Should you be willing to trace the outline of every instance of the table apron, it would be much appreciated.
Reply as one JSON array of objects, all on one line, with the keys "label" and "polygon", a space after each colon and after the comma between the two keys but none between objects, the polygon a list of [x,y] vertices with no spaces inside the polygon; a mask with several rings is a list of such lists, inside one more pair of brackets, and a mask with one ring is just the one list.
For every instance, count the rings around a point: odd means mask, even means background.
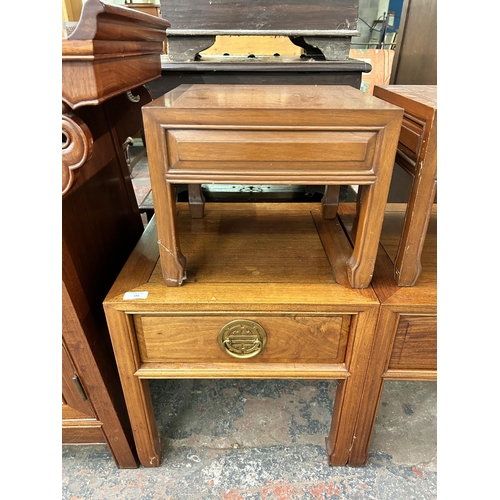
[{"label": "table apron", "polygon": [[344,174],[312,175],[296,174],[289,172],[279,175],[269,172],[261,172],[257,175],[247,174],[248,175],[234,173],[222,174],[210,174],[204,173],[183,172],[174,174],[170,173],[164,176],[167,182],[173,184],[264,184],[309,185],[373,185],[377,180],[377,176],[369,173],[356,175]]}]

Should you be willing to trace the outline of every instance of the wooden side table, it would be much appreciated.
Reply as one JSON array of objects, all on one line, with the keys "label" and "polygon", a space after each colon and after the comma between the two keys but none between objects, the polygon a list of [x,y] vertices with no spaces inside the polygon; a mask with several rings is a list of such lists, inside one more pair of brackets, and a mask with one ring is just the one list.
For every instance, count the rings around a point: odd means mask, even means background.
[{"label": "wooden side table", "polygon": [[[430,212],[427,238],[421,254],[422,270],[418,283],[412,287],[399,287],[394,278],[394,265],[399,247],[401,230],[405,220],[406,204],[389,204],[386,213],[381,238],[381,243],[372,282],[372,286],[380,302],[380,311],[376,329],[376,337],[367,374],[364,392],[358,408],[348,408],[346,418],[356,419],[356,438],[349,460],[349,465],[357,466],[365,464],[368,458],[370,440],[375,422],[385,380],[408,380],[433,381],[437,379],[437,290],[436,279],[437,245],[436,226],[437,208],[435,204]],[[352,204],[340,204],[339,215],[344,226],[349,229],[355,216],[355,210]]]},{"label": "wooden side table", "polygon": [[404,114],[396,157],[396,162],[413,177],[413,181],[407,208],[394,269],[396,282],[400,286],[412,286],[416,283],[421,271],[421,255],[429,221],[437,190],[437,85],[388,85],[374,87],[374,96],[404,108]]},{"label": "wooden side table", "polygon": [[179,226],[186,256],[192,264],[187,280],[190,286],[166,287],[162,276],[155,214],[105,300],[104,307],[140,462],[146,467],[159,466],[161,447],[147,380],[155,378],[250,378],[339,379],[327,449],[330,465],[346,465],[356,436],[354,430],[356,422],[346,410],[358,408],[363,394],[363,386],[373,344],[379,303],[371,287],[360,290],[350,288],[345,262],[353,250],[338,220],[322,219],[320,203],[295,204],[265,203],[211,203],[203,220],[191,218],[188,203],[179,203]]},{"label": "wooden side table", "polygon": [[173,184],[235,183],[242,184],[363,185],[365,189],[359,212],[358,233],[352,254],[347,261],[349,280],[353,288],[366,288],[371,281],[403,113],[402,109],[348,86],[324,86],[206,85],[182,85],[143,107],[143,113],[151,182],[156,211],[161,264],[165,283],[169,286],[180,286],[186,278],[186,260],[181,251],[177,227],[175,194]]}]

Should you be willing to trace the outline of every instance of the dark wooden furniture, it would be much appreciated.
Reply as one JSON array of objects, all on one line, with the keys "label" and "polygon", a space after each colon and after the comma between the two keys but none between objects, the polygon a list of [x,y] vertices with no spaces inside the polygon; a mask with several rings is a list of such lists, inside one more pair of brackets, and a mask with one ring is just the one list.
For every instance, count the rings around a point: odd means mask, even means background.
[{"label": "dark wooden furniture", "polygon": [[[172,24],[167,33],[168,54],[162,66],[162,78],[148,85],[155,99],[181,84],[219,84],[331,84],[350,85],[360,89],[362,72],[371,72],[370,64],[348,58],[351,37],[359,35],[357,28],[358,0],[344,0],[337,2],[318,0],[306,3],[302,2],[284,3],[273,0],[260,0],[256,2],[246,2],[227,0],[209,3],[202,0],[161,0],[161,15]],[[285,36],[304,51],[301,56],[284,56],[272,53],[268,55],[251,58],[234,55],[215,57],[203,56],[199,53],[212,45],[218,35],[251,36]]]},{"label": "dark wooden furniture", "polygon": [[412,176],[413,180],[397,255],[395,259],[395,280],[399,286],[412,286],[417,282],[421,269],[421,254],[427,232],[427,228],[437,191],[437,85],[389,85],[387,86],[374,86],[374,96],[401,107],[405,109],[396,156],[396,163]]},{"label": "dark wooden furniture", "polygon": [[104,307],[140,461],[144,467],[159,466],[161,447],[147,379],[172,378],[279,378],[340,379],[327,446],[329,460],[332,465],[346,465],[356,436],[353,432],[356,421],[345,416],[358,407],[371,351],[379,304],[371,287],[359,290],[350,287],[345,264],[353,250],[337,219],[323,219],[320,203],[214,203],[208,204],[204,219],[192,219],[187,203],[178,203],[179,227],[186,257],[193,264],[184,287],[167,287],[164,282],[159,258],[156,214],[152,219],[104,302]]},{"label": "dark wooden furniture", "polygon": [[141,106],[151,100],[150,92],[140,85],[160,75],[160,53],[167,23],[163,19],[104,4],[96,0],[87,0],[84,4],[80,21],[72,35],[62,43],[62,307],[62,440],[63,444],[107,443],[118,467],[135,468],[138,464],[130,426],[102,306],[102,301],[122,266],[143,232],[143,226],[131,182],[123,148],[126,138],[142,129]]},{"label": "dark wooden furniture", "polygon": [[[412,287],[399,287],[394,278],[394,265],[400,242],[400,236],[406,212],[406,204],[388,204],[381,236],[381,243],[372,281],[372,286],[380,303],[380,311],[376,329],[376,334],[363,393],[359,407],[347,409],[345,417],[356,420],[356,436],[348,463],[355,466],[364,465],[368,458],[369,445],[385,380],[409,380],[432,381],[437,380],[437,282],[436,277],[437,255],[437,240],[436,229],[437,205],[434,205],[430,219],[427,236],[422,253],[422,269],[420,277],[416,285]],[[346,230],[350,231],[355,215],[355,207],[351,204],[341,204],[339,208],[339,217]]]},{"label": "dark wooden furniture", "polygon": [[[351,285],[355,288],[367,288],[371,279],[392,171],[403,110],[349,86],[291,86],[188,85],[180,87],[142,107],[151,183],[157,220],[160,254],[164,279],[167,286],[181,286],[186,276],[186,262],[181,250],[176,221],[176,200],[173,184],[197,185],[209,183],[242,184],[363,185],[365,189],[359,211],[358,230],[353,252],[346,262]],[[327,217],[331,218],[335,200],[325,200],[329,207]],[[203,207],[203,199],[196,199],[199,213]]]},{"label": "dark wooden furniture", "polygon": [[372,69],[370,64],[363,61],[351,59],[343,61],[302,60],[270,57],[243,61],[230,57],[223,59],[214,59],[210,61],[176,62],[163,62],[161,79],[150,82],[147,86],[155,99],[182,84],[252,84],[297,85],[302,84],[309,85],[313,84],[324,85],[349,85],[360,89],[362,78],[362,73],[369,73]]},{"label": "dark wooden furniture", "polygon": [[359,35],[357,28],[358,0],[342,0],[333,2],[329,0],[314,0],[309,2],[269,0],[256,0],[252,2],[243,2],[239,0],[219,0],[215,2],[206,2],[206,0],[161,0],[162,16],[172,24],[167,37],[168,59],[177,62],[195,61],[199,56],[199,52],[213,45],[217,35],[249,35],[288,36],[294,44],[306,48],[306,55],[310,57],[319,56],[325,60],[348,61],[351,37]]}]

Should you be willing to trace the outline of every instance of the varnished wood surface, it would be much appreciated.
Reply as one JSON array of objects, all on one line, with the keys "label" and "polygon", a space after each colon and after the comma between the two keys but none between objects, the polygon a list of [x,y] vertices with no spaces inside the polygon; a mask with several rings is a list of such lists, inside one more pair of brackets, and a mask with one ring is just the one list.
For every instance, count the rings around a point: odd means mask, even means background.
[{"label": "varnished wood surface", "polygon": [[[313,116],[303,116],[298,124],[319,125],[328,123],[334,124],[354,112],[351,122],[356,123],[355,117],[362,115],[364,111],[368,110],[373,113],[373,117],[367,119],[367,125],[379,124],[381,115],[390,116],[397,114],[398,107],[374,98],[370,95],[348,86],[262,86],[242,85],[237,88],[237,93],[232,85],[193,85],[182,86],[165,95],[154,100],[147,105],[147,109],[158,109],[171,108],[179,111],[196,109],[203,113],[208,109],[225,113],[231,110],[251,109],[249,110],[271,109],[279,115],[279,111],[306,110]],[[339,113],[328,121],[324,115],[318,116],[317,110],[325,112],[329,111]],[[253,120],[249,124],[265,121],[263,116],[259,121],[257,116],[252,116]],[[214,124],[218,123],[217,117],[213,117]],[[247,117],[240,117],[241,122]]]},{"label": "varnished wood surface", "polygon": [[405,109],[408,108],[410,112],[419,115],[418,110],[422,107],[417,105],[419,104],[429,108],[437,109],[437,85],[409,85],[394,84],[390,85],[377,85],[382,96],[385,93],[400,96],[401,100],[405,103]]},{"label": "varnished wood surface", "polygon": [[[379,304],[371,288],[353,289],[348,283],[345,261],[353,250],[337,219],[329,220],[321,218],[321,204],[207,203],[207,216],[203,219],[191,219],[187,203],[179,203],[179,230],[186,243],[185,250],[190,262],[197,265],[184,287],[166,287],[161,277],[155,215],[104,301],[105,310],[140,459],[143,466],[157,466],[160,459],[159,440],[146,378],[190,378],[217,377],[260,378],[344,378],[338,392],[327,449],[331,465],[346,465],[353,444],[355,421],[345,416],[357,407],[362,394],[365,372],[372,346]],[[217,343],[218,329],[232,319],[249,319],[264,325],[269,336],[266,348],[254,358],[236,361],[223,352]],[[299,227],[301,236],[296,243],[290,236]],[[263,239],[258,243],[252,241],[252,235],[261,232]],[[231,265],[221,266],[221,251]],[[127,299],[126,292],[132,292],[136,298]],[[309,251],[315,258],[304,258]]]},{"label": "varnished wood surface", "polygon": [[[377,323],[375,342],[368,366],[363,394],[358,407],[348,416],[357,419],[356,438],[349,461],[349,465],[363,465],[367,461],[370,440],[377,412],[385,379],[402,380],[437,380],[437,294],[436,261],[437,253],[436,220],[437,209],[435,205],[429,224],[429,230],[422,254],[422,271],[418,283],[412,287],[399,287],[394,278],[394,262],[399,246],[399,241],[407,204],[389,204],[386,210],[380,248],[376,263],[372,286],[380,302],[380,311]],[[351,228],[355,215],[355,207],[351,204],[339,204],[339,215],[348,232]]]},{"label": "varnished wood surface", "polygon": [[[139,85],[159,75],[161,46],[166,21],[128,10],[106,5],[96,0],[88,0],[84,5],[81,21],[71,40],[63,40],[62,124],[63,140],[62,163],[63,167],[62,212],[62,273],[63,343],[67,355],[63,357],[63,412],[62,433],[63,443],[107,443],[118,468],[135,468],[138,464],[124,398],[102,307],[102,300],[143,231],[143,227],[122,146],[126,138],[139,132],[142,127],[140,107],[151,99],[149,92]],[[75,374],[78,378],[85,401],[72,379]]]},{"label": "varnished wood surface", "polygon": [[183,85],[143,107],[143,111],[152,187],[158,224],[158,233],[163,275],[167,286],[181,286],[185,278],[185,259],[178,236],[173,183],[199,184],[212,183],[331,185],[368,184],[359,213],[359,229],[353,252],[347,264],[351,286],[358,288],[367,287],[371,279],[380,229],[391,176],[402,115],[402,109],[348,86]]},{"label": "varnished wood surface", "polygon": [[[345,261],[352,249],[337,220],[322,221],[319,203],[241,203],[207,203],[206,216],[202,220],[190,218],[188,203],[178,203],[179,233],[185,243],[184,250],[189,259],[190,276],[183,287],[175,288],[165,287],[162,277],[157,241],[156,214],[147,229],[148,235],[143,238],[107,295],[106,301],[123,311],[131,305],[121,299],[126,291],[148,291],[147,299],[133,302],[135,312],[153,311],[162,304],[167,304],[176,311],[186,311],[196,303],[198,311],[222,311],[230,309],[237,303],[239,308],[243,307],[269,311],[270,306],[305,311],[313,304],[327,312],[340,307],[347,311],[354,301],[357,307],[374,304],[371,289],[353,290],[348,283]],[[266,293],[261,292],[265,283]],[[285,303],[282,297],[289,297]]]},{"label": "varnished wood surface", "polygon": [[83,5],[80,21],[70,37],[62,40],[62,101],[72,109],[87,105],[95,105],[117,95],[155,79],[161,75],[161,54],[166,36],[166,30],[170,24],[164,19],[123,7],[107,4],[97,0],[87,0]]},{"label": "varnished wood surface", "polygon": [[[266,346],[259,355],[244,361],[247,365],[275,363],[319,364],[343,364],[351,317],[347,315],[324,316],[296,315],[252,315],[252,320],[257,322],[266,331],[268,338]],[[217,317],[193,315],[182,316],[165,314],[161,316],[136,316],[136,326],[141,358],[146,363],[158,363],[162,362],[177,363],[217,363],[234,365],[234,359],[222,350],[214,340],[219,332],[226,324],[235,319],[234,316],[217,315]],[[193,332],[197,332],[195,349],[193,349]],[[184,372],[179,369],[179,377]]]},{"label": "varnished wood surface", "polygon": [[[63,421],[63,439],[68,443],[83,443],[88,431],[88,443],[103,442],[108,444],[118,466],[124,468],[136,468],[137,464],[130,427],[102,307],[102,300],[143,230],[142,224],[121,144],[127,136],[135,133],[141,128],[140,114],[130,110],[134,105],[124,95],[112,98],[100,105],[80,108],[74,112],[87,126],[93,138],[93,155],[80,168],[74,183],[69,187],[62,200],[62,224],[63,338],[92,407],[98,418],[91,417],[92,425],[84,425],[81,420],[76,426]],[[140,110],[140,102],[135,104]]]},{"label": "varnished wood surface", "polygon": [[421,257],[437,189],[437,85],[389,85],[387,86],[375,86],[373,95],[404,108],[404,114],[396,157],[396,163],[405,169],[413,178],[404,224],[402,228],[399,247],[394,263],[395,281],[401,286],[412,286],[418,281],[421,270]]},{"label": "varnished wood surface", "polygon": [[255,0],[251,3],[240,0],[225,0],[213,2],[209,5],[203,0],[161,0],[161,8],[162,16],[171,22],[173,30],[188,30],[192,29],[207,30],[253,30],[321,30],[325,31],[339,29],[356,29],[357,23],[358,3],[354,0],[338,0],[334,2],[330,0],[314,0],[313,2],[289,1],[285,3],[275,0]]},{"label": "varnished wood surface", "polygon": [[[387,306],[394,304],[394,308],[400,305],[416,312],[420,310],[435,310],[437,299],[436,277],[437,271],[437,203],[433,207],[429,223],[429,227],[423,253],[423,268],[418,284],[413,287],[398,287],[391,271],[399,246],[399,236],[404,223],[404,218],[407,206],[406,204],[387,204],[380,241],[381,245],[377,258],[377,262],[372,281],[372,285],[381,303]],[[343,226],[350,233],[355,216],[355,206],[351,203],[340,203],[339,208],[339,215]]]}]

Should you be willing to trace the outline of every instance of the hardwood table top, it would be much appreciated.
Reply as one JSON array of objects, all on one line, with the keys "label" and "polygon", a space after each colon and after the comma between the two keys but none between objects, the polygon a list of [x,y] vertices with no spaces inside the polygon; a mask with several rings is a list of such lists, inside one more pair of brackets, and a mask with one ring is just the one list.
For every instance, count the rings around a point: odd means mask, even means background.
[{"label": "hardwood table top", "polygon": [[177,203],[179,230],[188,264],[187,279],[183,287],[166,287],[162,275],[157,242],[156,217],[151,220],[139,244],[117,279],[105,301],[126,310],[132,303],[122,297],[128,291],[148,292],[147,298],[132,304],[138,310],[191,310],[195,306],[197,310],[220,311],[235,308],[253,310],[275,308],[299,310],[325,310],[371,307],[378,302],[372,288],[354,289],[349,285],[345,263],[352,249],[337,219],[327,221],[321,217],[321,203],[220,203],[208,203],[204,219],[191,219],[188,203]]},{"label": "hardwood table top", "polygon": [[195,84],[191,85],[182,85],[147,104],[145,108],[165,109],[163,108],[200,110],[211,109],[265,109],[282,110],[286,109],[332,111],[336,110],[353,112],[362,111],[386,111],[393,112],[400,108],[347,85],[247,85],[243,84],[237,85]]},{"label": "hardwood table top", "polygon": [[412,101],[437,109],[437,85],[377,85],[377,87],[387,93],[400,96],[408,101]]}]

